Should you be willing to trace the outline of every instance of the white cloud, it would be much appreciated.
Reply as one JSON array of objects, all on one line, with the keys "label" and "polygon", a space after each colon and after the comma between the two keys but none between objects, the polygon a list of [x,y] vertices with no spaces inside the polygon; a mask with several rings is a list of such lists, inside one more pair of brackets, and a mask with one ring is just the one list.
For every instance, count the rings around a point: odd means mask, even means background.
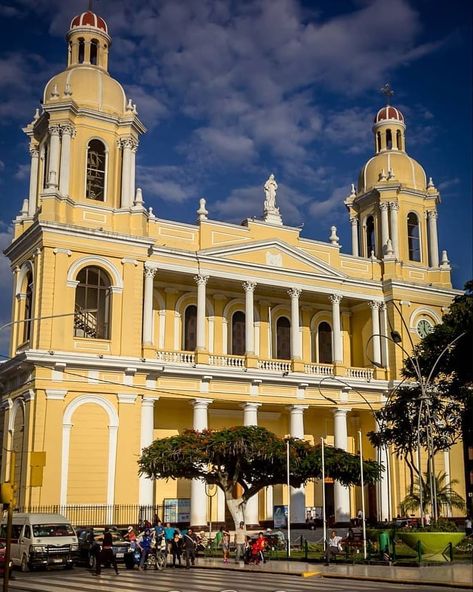
[{"label": "white cloud", "polygon": [[15,172],[14,178],[18,180],[23,180],[28,178],[30,173],[30,169],[31,167],[30,163],[24,163],[22,164],[18,164],[17,167],[16,174]]},{"label": "white cloud", "polygon": [[[148,195],[162,200],[165,202],[170,202],[179,203],[184,202],[191,198],[196,198],[198,194],[195,184],[187,178],[184,171],[181,167],[173,166],[145,166],[139,165],[137,168],[137,185],[142,187],[144,195],[145,202],[150,201],[146,199]],[[161,217],[166,217],[165,213],[155,211],[154,213]]]},{"label": "white cloud", "polygon": [[345,213],[344,199],[346,198],[349,193],[348,185],[345,185],[335,188],[332,192],[329,197],[323,200],[319,200],[312,202],[309,208],[309,214],[316,219],[326,217],[329,213],[332,217],[330,220],[341,219]]}]

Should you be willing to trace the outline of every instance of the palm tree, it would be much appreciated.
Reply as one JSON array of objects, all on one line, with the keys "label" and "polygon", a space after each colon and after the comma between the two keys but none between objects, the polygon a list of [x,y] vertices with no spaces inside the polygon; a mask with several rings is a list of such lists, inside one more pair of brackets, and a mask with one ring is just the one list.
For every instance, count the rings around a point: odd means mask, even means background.
[{"label": "palm tree", "polygon": [[[434,476],[435,483],[437,514],[440,517],[442,509],[449,509],[456,508],[462,510],[466,507],[464,499],[451,487],[459,482],[455,479],[449,481],[445,472],[441,472]],[[420,506],[420,477],[418,476],[415,480],[413,485],[412,492],[407,495],[400,504],[406,510],[417,510]],[[428,506],[432,507],[433,502],[432,498],[430,472],[425,472],[422,481],[422,496],[424,509]]]}]

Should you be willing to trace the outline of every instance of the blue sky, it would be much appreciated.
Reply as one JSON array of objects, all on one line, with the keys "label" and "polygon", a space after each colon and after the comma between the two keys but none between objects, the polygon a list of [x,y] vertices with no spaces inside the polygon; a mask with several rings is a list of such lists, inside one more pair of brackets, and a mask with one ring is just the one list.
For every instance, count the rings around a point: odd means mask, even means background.
[{"label": "blue sky", "polygon": [[[286,225],[304,225],[302,236],[327,241],[331,225],[337,225],[343,252],[350,252],[349,224],[343,202],[362,165],[373,153],[372,118],[384,101],[378,90],[388,80],[396,92],[392,103],[406,115],[408,152],[422,164],[441,192],[442,202],[439,208],[439,248],[448,250],[453,269],[453,285],[459,289],[472,275],[471,99],[472,95],[472,3],[468,0],[437,2],[430,0],[349,0],[306,2],[298,0],[146,0],[99,0],[93,9],[107,21],[112,39],[110,73],[122,83],[148,129],[138,151],[137,184],[143,188],[144,200],[159,217],[193,223],[200,196],[206,198],[210,218],[234,222],[263,213],[263,183],[273,171],[279,184],[278,203]],[[66,53],[65,35],[72,17],[87,8],[86,0],[20,0],[1,3],[2,35],[0,39],[0,248],[10,242],[11,223],[27,194],[29,159],[27,140],[20,128],[30,121],[49,77],[64,68]],[[0,325],[10,319],[9,264],[3,256],[0,260]],[[6,331],[0,333],[0,351],[5,351]]]}]

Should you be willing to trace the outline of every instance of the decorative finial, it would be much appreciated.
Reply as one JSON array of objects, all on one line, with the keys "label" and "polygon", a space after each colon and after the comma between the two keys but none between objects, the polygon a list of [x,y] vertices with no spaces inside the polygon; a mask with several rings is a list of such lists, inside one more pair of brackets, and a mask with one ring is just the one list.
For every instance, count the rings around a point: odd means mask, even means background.
[{"label": "decorative finial", "polygon": [[132,110],[134,114],[135,114],[139,113],[137,112],[137,108],[135,103],[133,103],[133,106]]},{"label": "decorative finial", "polygon": [[395,94],[391,87],[390,83],[386,83],[380,90],[381,93],[386,97],[386,101],[387,105],[390,105],[390,101],[392,96]]},{"label": "decorative finial", "polygon": [[429,177],[429,180],[427,185],[427,189],[434,189],[435,187],[432,177]]},{"label": "decorative finial", "polygon": [[391,239],[389,238],[388,237],[385,248],[386,256],[385,258],[388,259],[393,259],[394,257],[394,251]]},{"label": "decorative finial", "polygon": [[263,220],[273,224],[282,225],[282,219],[279,212],[279,208],[276,207],[276,194],[278,187],[274,174],[271,174],[264,185],[265,199],[264,203]]},{"label": "decorative finial", "polygon": [[448,257],[447,250],[442,250],[441,259],[441,263],[440,267],[444,269],[450,269],[450,263]]},{"label": "decorative finial", "polygon": [[88,11],[93,12],[93,0],[89,0],[88,3]]},{"label": "decorative finial", "polygon": [[206,202],[205,198],[201,198],[199,201],[199,208],[196,213],[198,217],[197,220],[199,223],[208,219],[208,212],[206,208]]},{"label": "decorative finial", "polygon": [[57,84],[54,84],[53,88],[51,92],[51,98],[55,98],[59,97],[59,94]]},{"label": "decorative finial", "polygon": [[20,215],[21,217],[25,217],[28,215],[29,205],[29,199],[27,198],[26,197],[23,201],[21,211],[20,210]]},{"label": "decorative finial", "polygon": [[36,108],[35,113],[33,117],[33,121],[37,121],[40,117],[40,112],[39,108]]},{"label": "decorative finial", "polygon": [[394,170],[390,169],[389,168],[387,176],[387,180],[391,180],[391,179],[395,178]]},{"label": "decorative finial", "polygon": [[155,216],[153,212],[153,208],[151,207],[149,207],[148,210],[148,214],[150,219],[155,219]]},{"label": "decorative finial", "polygon": [[351,186],[351,191],[350,195],[351,197],[355,197],[356,195],[356,191],[354,183],[352,183]]},{"label": "decorative finial", "polygon": [[65,85],[64,94],[66,96],[71,96],[72,94],[72,88],[70,83],[68,81]]},{"label": "decorative finial", "polygon": [[387,178],[386,174],[384,169],[383,168],[379,176],[379,180],[381,181],[385,181]]},{"label": "decorative finial", "polygon": [[329,239],[331,244],[337,246],[339,246],[339,238],[337,235],[337,230],[336,226],[331,226],[331,233]]},{"label": "decorative finial", "polygon": [[133,106],[131,98],[130,100],[129,98],[126,108],[127,111],[133,111]]},{"label": "decorative finial", "polygon": [[136,207],[142,207],[143,205],[143,199],[142,190],[139,186],[136,190],[135,196],[134,203],[133,205]]}]

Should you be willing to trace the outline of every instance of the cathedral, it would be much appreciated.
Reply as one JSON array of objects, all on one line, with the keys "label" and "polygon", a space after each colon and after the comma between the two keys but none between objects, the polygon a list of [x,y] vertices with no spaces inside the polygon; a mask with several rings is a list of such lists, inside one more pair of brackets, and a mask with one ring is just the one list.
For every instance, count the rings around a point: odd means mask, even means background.
[{"label": "cathedral", "polygon": [[[197,203],[195,225],[161,218],[144,206],[142,193],[135,181],[135,159],[145,128],[132,101],[107,70],[112,40],[105,20],[89,10],[72,19],[67,36],[67,67],[45,85],[41,108],[25,128],[31,157],[29,192],[14,222],[14,239],[6,251],[13,273],[11,358],[0,366],[3,454],[0,480],[13,476],[18,508],[59,510],[76,522],[126,524],[138,520],[126,513],[127,508],[140,508],[167,519],[200,527],[228,520],[223,493],[210,491],[198,480],[154,481],[138,476],[137,461],[144,446],[187,429],[216,429],[236,425],[260,425],[281,436],[289,435],[358,453],[360,432],[364,457],[380,460],[386,468],[379,484],[365,488],[366,516],[383,522],[397,515],[409,484],[408,468],[388,450],[374,450],[366,435],[376,428],[374,415],[399,381],[404,355],[439,322],[458,291],[452,289],[447,252],[438,253],[437,224],[438,191],[419,163],[409,156],[407,126],[402,113],[388,103],[373,116],[373,153],[344,199],[351,231],[351,253],[342,253],[335,226],[328,242],[301,237],[301,228],[285,225],[277,204],[277,179],[261,179],[261,218],[252,211],[240,225],[213,220],[204,199]],[[246,512],[246,524],[272,523],[275,508],[291,504],[292,521],[297,524],[320,512],[324,486],[328,513],[336,523],[347,523],[361,505],[361,490],[327,479],[289,490],[283,485],[269,487],[250,500]],[[463,452],[461,443],[435,457],[436,468],[464,489]],[[389,337],[394,330],[400,335],[402,348]]]}]

